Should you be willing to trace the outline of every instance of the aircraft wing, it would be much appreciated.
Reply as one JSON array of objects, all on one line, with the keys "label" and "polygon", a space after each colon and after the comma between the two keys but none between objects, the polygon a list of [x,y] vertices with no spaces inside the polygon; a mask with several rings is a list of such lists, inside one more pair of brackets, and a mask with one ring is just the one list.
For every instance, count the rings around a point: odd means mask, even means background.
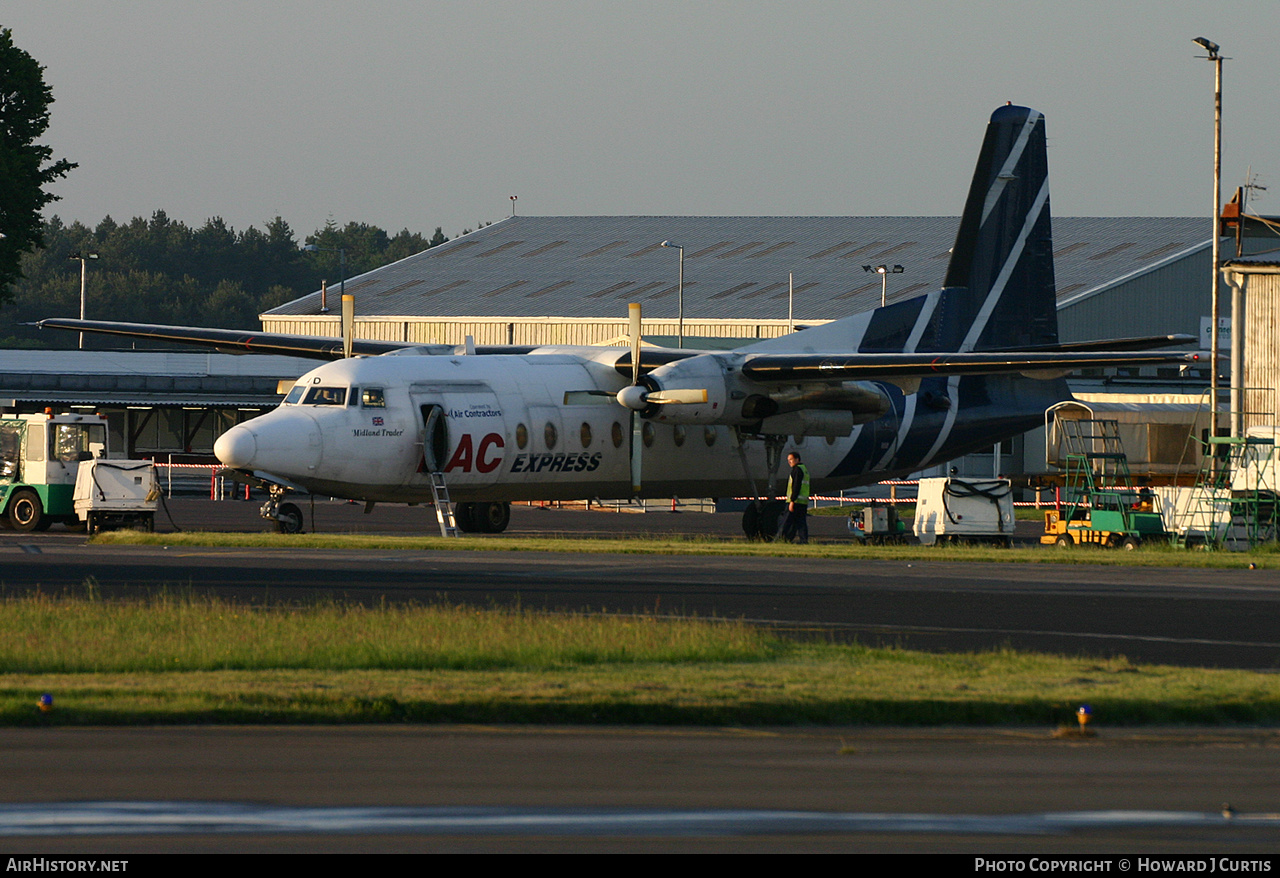
[{"label": "aircraft wing", "polygon": [[[341,338],[238,330],[172,326],[65,318],[48,318],[34,323],[41,329],[57,329],[110,335],[210,348],[226,353],[244,353],[270,354],[324,360],[343,359],[343,343]],[[352,345],[352,354],[359,356],[374,356],[412,349],[416,353],[451,355],[460,351],[455,345],[423,345],[401,342],[355,339]],[[521,354],[529,352],[534,346],[493,345],[475,347],[471,352],[478,354]]]},{"label": "aircraft wing", "polygon": [[974,352],[833,354],[829,353],[763,353],[746,357],[741,365],[741,374],[752,380],[764,382],[789,381],[867,380],[902,378],[919,378],[936,375],[1020,374],[1035,377],[1060,376],[1080,369],[1122,366],[1166,364],[1184,365],[1199,362],[1200,354],[1187,352],[1067,351],[1021,351],[989,352]]},{"label": "aircraft wing", "polygon": [[[343,355],[343,343],[341,338],[258,332],[239,330],[172,326],[65,318],[48,318],[35,323],[40,329],[62,329],[213,348],[223,352],[273,354],[326,360],[341,359]],[[417,346],[408,343],[364,340],[354,340],[353,354],[375,355]]]}]

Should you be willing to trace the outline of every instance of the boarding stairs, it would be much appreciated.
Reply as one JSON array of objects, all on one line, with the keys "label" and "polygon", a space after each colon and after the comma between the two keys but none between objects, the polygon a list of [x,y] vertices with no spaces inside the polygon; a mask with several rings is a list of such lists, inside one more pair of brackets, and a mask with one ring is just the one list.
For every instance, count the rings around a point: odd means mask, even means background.
[{"label": "boarding stairs", "polygon": [[443,472],[433,471],[429,473],[434,506],[442,537],[459,537],[461,532],[457,526],[454,511]]},{"label": "boarding stairs", "polygon": [[1188,500],[1178,508],[1174,538],[1177,545],[1243,551],[1277,538],[1276,504],[1277,484],[1275,442],[1273,437],[1251,435],[1242,437],[1210,436],[1202,440],[1203,450],[1201,466]]},{"label": "boarding stairs", "polygon": [[[1280,421],[1275,388],[1246,388],[1233,391],[1232,407],[1239,406],[1239,412],[1222,412],[1231,418],[1234,431],[1245,435],[1217,436],[1207,429],[1201,437],[1189,436],[1188,445],[1197,447],[1200,453],[1200,464],[1193,487],[1183,491],[1176,504],[1174,540],[1178,546],[1243,551],[1277,539],[1277,507],[1280,496],[1280,470],[1277,466],[1276,441],[1280,433],[1275,427]],[[1210,410],[1210,394],[1206,391],[1201,406],[1202,411]],[[1211,423],[1218,420],[1218,414],[1212,414]]]},{"label": "boarding stairs", "polygon": [[1139,490],[1134,485],[1116,420],[1063,418],[1056,421],[1055,428],[1058,437],[1064,486],[1058,512],[1066,527],[1061,533],[1073,543],[1133,547],[1145,540],[1168,538],[1160,511],[1159,499],[1148,489]]},{"label": "boarding stairs", "polygon": [[1057,422],[1061,444],[1068,505],[1087,504],[1096,507],[1100,506],[1127,508],[1137,501],[1138,493],[1133,484],[1127,456],[1122,446],[1118,421],[1110,419],[1087,419],[1065,418]]}]

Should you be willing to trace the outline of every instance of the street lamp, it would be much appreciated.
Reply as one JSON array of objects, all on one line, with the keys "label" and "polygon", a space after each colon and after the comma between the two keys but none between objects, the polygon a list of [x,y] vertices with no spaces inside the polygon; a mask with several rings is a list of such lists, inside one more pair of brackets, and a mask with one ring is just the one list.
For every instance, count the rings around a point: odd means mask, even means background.
[{"label": "street lamp", "polygon": [[[86,296],[87,260],[98,260],[99,254],[95,252],[76,251],[68,256],[68,260],[78,260],[81,264],[80,316],[82,322],[86,316]],[[79,332],[79,349],[84,350],[84,332]]]},{"label": "street lamp", "polygon": [[667,248],[674,248],[679,250],[678,307],[678,348],[683,348],[683,297],[684,249],[682,245],[672,243],[664,240],[660,246]]},{"label": "street lamp", "polygon": [[[304,251],[313,253],[318,252],[338,252],[340,256],[340,296],[345,292],[345,277],[346,271],[345,248],[326,248],[313,244],[308,244],[301,247]],[[329,313],[330,309],[327,306],[327,299],[322,285],[322,299],[320,313]]]},{"label": "street lamp", "polygon": [[[1198,37],[1192,41],[1206,51],[1206,57],[1215,67],[1215,96],[1214,175],[1211,247],[1212,251],[1211,306],[1211,420],[1211,434],[1217,436],[1219,400],[1218,380],[1220,341],[1219,325],[1220,317],[1219,291],[1220,247],[1221,155],[1222,77],[1222,57],[1219,53],[1220,46],[1204,37]],[[1232,326],[1233,345],[1239,344],[1240,327]]]},{"label": "street lamp", "polygon": [[872,272],[877,273],[881,276],[882,282],[882,301],[881,308],[885,307],[887,295],[887,276],[891,273],[903,273],[905,269],[902,265],[893,265],[892,267],[885,265],[874,266],[868,265],[863,265],[864,272]]}]

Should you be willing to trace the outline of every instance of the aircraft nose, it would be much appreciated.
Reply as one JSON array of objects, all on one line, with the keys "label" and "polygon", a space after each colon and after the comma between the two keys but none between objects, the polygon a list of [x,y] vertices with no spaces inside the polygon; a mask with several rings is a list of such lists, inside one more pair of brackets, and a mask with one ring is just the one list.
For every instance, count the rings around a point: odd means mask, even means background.
[{"label": "aircraft nose", "polygon": [[225,466],[236,469],[249,468],[257,452],[257,445],[254,433],[246,427],[237,425],[221,435],[214,444],[214,453]]}]

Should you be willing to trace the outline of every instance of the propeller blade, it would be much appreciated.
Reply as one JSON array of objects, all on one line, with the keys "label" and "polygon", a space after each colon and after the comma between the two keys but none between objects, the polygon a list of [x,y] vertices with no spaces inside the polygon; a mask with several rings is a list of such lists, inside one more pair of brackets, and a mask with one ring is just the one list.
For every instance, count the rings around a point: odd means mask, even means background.
[{"label": "propeller blade", "polygon": [[637,386],[640,382],[640,361],[642,325],[641,316],[641,303],[629,303],[629,321],[631,348],[632,372],[632,384]]},{"label": "propeller blade", "polygon": [[646,395],[645,402],[652,404],[696,404],[708,402],[708,391],[704,389],[673,389],[651,392]]},{"label": "propeller blade", "polygon": [[350,358],[352,354],[355,312],[354,295],[344,294],[341,298],[341,325],[343,352],[343,358]]},{"label": "propeller blade", "polygon": [[632,436],[631,441],[631,471],[632,493],[637,495],[641,489],[642,463],[643,449],[642,422],[637,413],[633,411],[631,415]]},{"label": "propeller blade", "polygon": [[577,391],[566,391],[564,395],[563,404],[567,406],[572,405],[607,404],[616,402],[616,396],[615,392],[596,390],[579,390]]}]

